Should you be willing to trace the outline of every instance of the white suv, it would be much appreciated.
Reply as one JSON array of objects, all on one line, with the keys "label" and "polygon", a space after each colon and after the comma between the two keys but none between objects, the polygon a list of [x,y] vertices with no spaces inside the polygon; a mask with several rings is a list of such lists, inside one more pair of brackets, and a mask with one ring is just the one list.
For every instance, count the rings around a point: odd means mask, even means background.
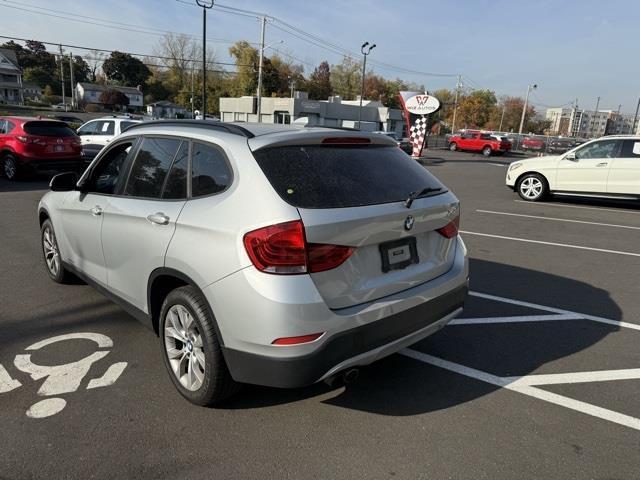
[{"label": "white suv", "polygon": [[537,157],[511,163],[506,176],[506,185],[515,190],[523,200],[536,201],[543,199],[547,194],[624,199],[640,199],[640,136],[618,135],[604,137],[585,143],[561,155]]},{"label": "white suv", "polygon": [[468,268],[467,251],[458,233],[459,201],[435,177],[397,148],[394,140],[381,135],[290,125],[239,124],[186,120],[147,122],[129,128],[100,153],[77,183],[75,173],[57,175],[39,205],[42,247],[49,277],[60,283],[75,273],[159,333],[164,360],[173,382],[182,395],[198,405],[212,404],[228,398],[240,382],[280,387],[299,387],[343,374],[352,379],[358,368],[433,334],[461,312],[467,291]]},{"label": "white suv", "polygon": [[104,146],[108,144],[111,140],[132,125],[142,122],[127,116],[111,116],[90,120],[78,128],[77,132],[81,139],[84,159],[89,161],[93,159]]}]

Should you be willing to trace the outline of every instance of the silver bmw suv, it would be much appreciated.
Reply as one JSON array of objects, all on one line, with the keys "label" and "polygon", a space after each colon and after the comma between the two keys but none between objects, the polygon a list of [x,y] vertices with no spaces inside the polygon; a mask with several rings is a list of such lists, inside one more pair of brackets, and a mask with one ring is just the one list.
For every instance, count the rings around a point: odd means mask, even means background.
[{"label": "silver bmw suv", "polygon": [[48,275],[61,284],[76,275],[152,328],[159,337],[165,363],[174,384],[184,397],[201,406],[225,401],[243,382],[278,387],[300,387],[346,374],[432,334],[461,312],[467,292],[468,264],[466,248],[458,234],[459,202],[452,192],[399,149],[393,139],[365,132],[283,125],[239,124],[189,120],[146,122],[131,127],[102,150],[79,180],[71,173],[56,175],[38,208],[42,245]]}]

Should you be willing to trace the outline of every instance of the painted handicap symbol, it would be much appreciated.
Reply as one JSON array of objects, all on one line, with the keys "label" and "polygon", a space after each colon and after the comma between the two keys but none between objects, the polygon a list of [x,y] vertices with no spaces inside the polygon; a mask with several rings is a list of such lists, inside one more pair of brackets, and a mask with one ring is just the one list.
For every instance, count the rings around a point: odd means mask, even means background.
[{"label": "painted handicap symbol", "polygon": [[[49,397],[34,404],[26,412],[27,416],[33,418],[44,418],[57,414],[65,408],[67,401],[56,396],[77,391],[94,363],[99,361],[106,357],[110,352],[109,350],[99,350],[80,360],[62,365],[50,366],[39,365],[31,362],[31,354],[21,354],[16,356],[14,360],[15,367],[21,371],[30,375],[33,380],[46,379],[36,393],[40,396]],[[99,348],[113,348],[113,341],[106,335],[86,332],[61,335],[40,341],[26,348],[25,351],[35,351],[52,344],[68,340],[83,339],[95,342]],[[127,362],[119,362],[111,365],[101,377],[89,381],[86,389],[91,389],[109,386],[116,382],[127,366]],[[0,364],[0,393],[8,392],[22,385],[19,381],[11,378],[5,368]]]}]

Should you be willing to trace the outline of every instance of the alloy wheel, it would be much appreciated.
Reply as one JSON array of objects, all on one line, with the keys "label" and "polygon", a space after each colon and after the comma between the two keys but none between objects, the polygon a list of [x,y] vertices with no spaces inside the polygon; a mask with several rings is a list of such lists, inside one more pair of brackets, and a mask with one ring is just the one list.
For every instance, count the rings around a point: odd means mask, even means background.
[{"label": "alloy wheel", "polygon": [[202,338],[195,320],[187,308],[177,303],[168,310],[165,320],[164,339],[166,352],[172,371],[183,387],[191,391],[196,391],[202,386],[205,376],[205,357]]},{"label": "alloy wheel", "polygon": [[521,182],[520,187],[520,191],[522,195],[528,199],[537,199],[543,192],[544,186],[541,180],[535,177],[527,177]]},{"label": "alloy wheel", "polygon": [[9,157],[4,160],[4,171],[6,178],[11,179],[15,178],[17,171],[17,166],[15,160],[11,157]]},{"label": "alloy wheel", "polygon": [[45,259],[49,272],[55,277],[57,276],[60,270],[60,257],[56,239],[51,227],[46,227],[43,232],[42,241]]}]

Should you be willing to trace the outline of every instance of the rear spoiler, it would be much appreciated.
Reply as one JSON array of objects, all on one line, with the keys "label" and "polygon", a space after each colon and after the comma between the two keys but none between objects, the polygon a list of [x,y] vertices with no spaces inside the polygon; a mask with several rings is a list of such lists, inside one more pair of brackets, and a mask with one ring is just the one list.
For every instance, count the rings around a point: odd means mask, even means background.
[{"label": "rear spoiler", "polygon": [[326,129],[318,128],[317,130],[301,129],[263,135],[248,139],[248,145],[252,151],[256,151],[267,148],[287,146],[311,145],[334,144],[332,145],[347,144],[376,145],[391,146],[397,147],[397,142],[393,139],[385,135],[373,134],[356,130],[350,131],[344,130]]}]

